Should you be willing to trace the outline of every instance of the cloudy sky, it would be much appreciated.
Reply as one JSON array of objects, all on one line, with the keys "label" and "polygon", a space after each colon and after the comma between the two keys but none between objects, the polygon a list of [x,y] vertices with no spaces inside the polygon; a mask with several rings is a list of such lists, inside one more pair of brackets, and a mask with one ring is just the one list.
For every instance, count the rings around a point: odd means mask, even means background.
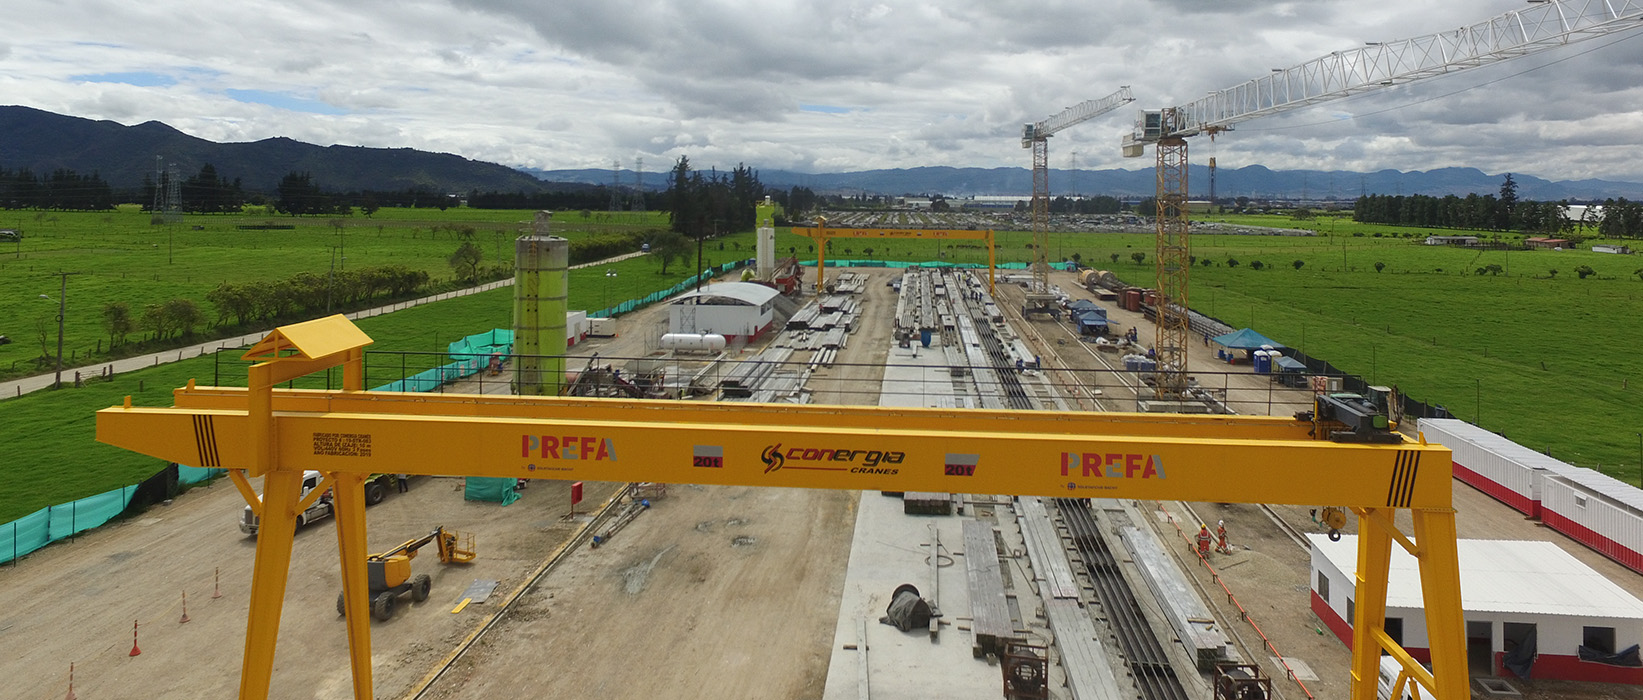
[{"label": "cloudy sky", "polygon": [[[7,31],[0,38],[0,102],[128,124],[157,120],[208,140],[241,142],[283,135],[307,142],[432,150],[511,165],[546,169],[625,166],[642,157],[648,171],[664,170],[681,154],[696,164],[821,172],[917,166],[1026,167],[1030,159],[1019,143],[1021,125],[1130,84],[1138,102],[1064,132],[1052,142],[1052,167],[1139,169],[1151,161],[1121,160],[1116,146],[1138,107],[1167,107],[1335,51],[1456,28],[1528,5],[1510,0],[1305,0],[1293,3],[1252,0],[864,0],[260,0],[7,0]],[[1195,163],[1215,154],[1223,167],[1422,170],[1458,166],[1560,179],[1643,179],[1643,30],[1632,30],[1504,63],[1242,124],[1232,134],[1192,142]]]}]

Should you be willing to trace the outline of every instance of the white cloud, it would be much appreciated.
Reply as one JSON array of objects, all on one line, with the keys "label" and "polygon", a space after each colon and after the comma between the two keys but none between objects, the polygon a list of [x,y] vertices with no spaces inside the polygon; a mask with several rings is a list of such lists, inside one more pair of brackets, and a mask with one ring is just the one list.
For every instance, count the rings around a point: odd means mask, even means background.
[{"label": "white cloud", "polygon": [[[507,164],[545,168],[601,167],[642,156],[653,173],[685,154],[696,164],[826,171],[933,165],[989,167],[1027,165],[1019,126],[1129,84],[1140,102],[1056,136],[1051,156],[1058,165],[1077,150],[1081,168],[1144,167],[1119,158],[1116,145],[1137,107],[1164,107],[1337,50],[1457,27],[1518,7],[1502,0],[1458,0],[1454,2],[1307,0],[1261,3],[1119,0],[1097,3],[1068,0],[723,0],[712,2],[609,0],[270,0],[257,4],[162,0],[148,2],[12,0],[8,37],[0,46],[0,91],[6,102],[131,124],[157,119],[203,139],[239,141],[284,136],[317,143],[422,148]],[[1467,166],[1560,179],[1586,177],[1643,180],[1635,153],[1643,134],[1643,42],[1630,40],[1587,54],[1600,39],[1521,60],[1241,125],[1212,146],[1194,143],[1195,157],[1213,149],[1222,166],[1370,170]],[[229,93],[288,97],[307,112],[236,100]],[[90,83],[75,76],[160,75],[166,79]]]}]

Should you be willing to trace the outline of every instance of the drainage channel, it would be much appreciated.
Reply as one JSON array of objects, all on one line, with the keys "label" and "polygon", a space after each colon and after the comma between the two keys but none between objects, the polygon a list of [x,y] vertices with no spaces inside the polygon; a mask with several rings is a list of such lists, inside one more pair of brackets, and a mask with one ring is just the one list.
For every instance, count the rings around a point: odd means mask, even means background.
[{"label": "drainage channel", "polygon": [[1158,638],[1146,621],[1140,606],[1119,569],[1117,561],[1097,527],[1087,501],[1080,499],[1055,499],[1096,589],[1143,700],[1188,700],[1188,695]]}]

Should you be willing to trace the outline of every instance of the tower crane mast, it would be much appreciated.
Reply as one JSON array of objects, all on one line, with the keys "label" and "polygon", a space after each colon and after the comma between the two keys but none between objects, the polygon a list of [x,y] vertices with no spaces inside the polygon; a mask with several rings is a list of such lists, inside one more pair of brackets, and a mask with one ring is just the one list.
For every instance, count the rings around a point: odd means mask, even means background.
[{"label": "tower crane mast", "polygon": [[1111,111],[1134,100],[1128,86],[1124,86],[1106,97],[1081,102],[1039,122],[1023,125],[1022,148],[1032,148],[1033,162],[1033,191],[1031,203],[1034,261],[1031,267],[1033,280],[1024,310],[1026,314],[1039,313],[1055,314],[1055,296],[1051,294],[1048,279],[1048,216],[1049,198],[1047,142],[1049,137],[1065,129]]},{"label": "tower crane mast", "polygon": [[1157,309],[1155,398],[1165,402],[1187,400],[1187,343],[1189,338],[1188,285],[1191,259],[1187,209],[1188,137],[1231,130],[1235,124],[1387,87],[1425,80],[1643,26],[1643,3],[1638,0],[1531,0],[1528,8],[1510,11],[1475,24],[1409,39],[1367,43],[1361,47],[1339,51],[1229,87],[1183,105],[1139,112],[1134,132],[1122,138],[1124,157],[1142,156],[1146,145],[1154,145],[1157,159],[1156,228]]}]

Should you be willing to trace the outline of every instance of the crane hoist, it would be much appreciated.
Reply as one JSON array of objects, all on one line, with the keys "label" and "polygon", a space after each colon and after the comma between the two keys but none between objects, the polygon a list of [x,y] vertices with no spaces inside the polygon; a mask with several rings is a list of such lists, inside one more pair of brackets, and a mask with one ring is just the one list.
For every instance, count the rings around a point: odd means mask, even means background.
[{"label": "crane hoist", "polygon": [[1034,260],[1031,266],[1032,285],[1028,292],[1023,310],[1024,314],[1043,314],[1055,317],[1059,315],[1056,296],[1050,292],[1048,250],[1049,221],[1048,138],[1065,129],[1111,111],[1134,100],[1128,86],[1122,86],[1119,90],[1105,97],[1081,102],[1040,122],[1024,124],[1021,147],[1032,149],[1033,165],[1032,172],[1033,190],[1031,202]]},{"label": "crane hoist", "polygon": [[[304,470],[319,471],[334,490],[354,698],[372,698],[364,481],[378,472],[891,491],[917,491],[1286,504],[1334,503],[1356,515],[1359,532],[1359,577],[1355,593],[1353,698],[1374,698],[1383,648],[1438,700],[1468,698],[1465,628],[1461,608],[1449,449],[1400,437],[1395,442],[1332,438],[1355,428],[1321,415],[1310,419],[1244,416],[674,402],[592,398],[364,392],[364,347],[372,341],[343,315],[279,327],[246,352],[249,376],[246,388],[186,386],[175,390],[171,407],[116,406],[97,412],[97,438],[103,442],[169,461],[227,467],[234,483],[248,493],[247,477],[263,477],[264,498],[253,504],[265,522],[257,541],[239,698],[261,700],[268,696]],[[1433,670],[1427,672],[1384,629],[1392,544],[1408,549],[1419,564]],[[277,385],[342,365],[342,390],[280,389]],[[1415,535],[1408,538],[1393,525],[1396,512],[1409,511]]]},{"label": "crane hoist", "polygon": [[1531,0],[1528,8],[1510,11],[1475,24],[1410,39],[1368,43],[1360,47],[1337,51],[1287,69],[1280,69],[1182,105],[1140,112],[1133,132],[1122,137],[1123,156],[1140,157],[1148,144],[1155,147],[1157,163],[1156,238],[1156,397],[1164,401],[1187,401],[1190,328],[1188,286],[1191,263],[1188,212],[1188,137],[1230,131],[1235,124],[1388,87],[1424,80],[1641,27],[1643,4],[1632,0],[1609,2],[1593,0]]}]

